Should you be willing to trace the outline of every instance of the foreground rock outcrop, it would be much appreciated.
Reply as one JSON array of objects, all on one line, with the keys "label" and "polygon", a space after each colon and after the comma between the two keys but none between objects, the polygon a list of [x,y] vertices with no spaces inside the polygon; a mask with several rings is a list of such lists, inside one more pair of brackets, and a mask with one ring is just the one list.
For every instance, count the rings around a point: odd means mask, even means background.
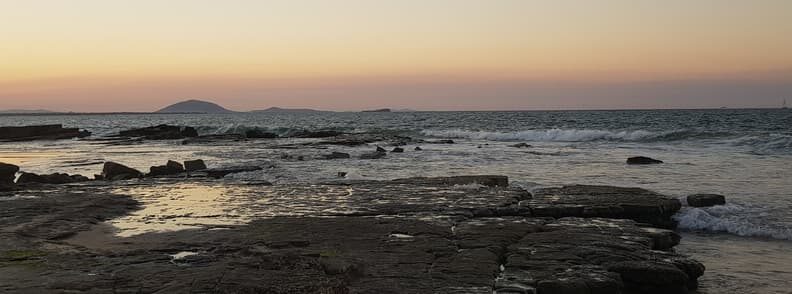
[{"label": "foreground rock outcrop", "polygon": [[[149,197],[163,198],[154,211],[139,211],[123,219],[126,228],[153,223],[179,223],[180,219],[204,219],[204,229],[148,233],[121,238],[102,232],[107,225],[92,226],[98,222],[125,214],[141,205],[127,196],[111,194],[101,186],[89,186],[79,193],[49,193],[23,192],[37,197],[27,201],[11,201],[0,214],[0,291],[11,293],[37,292],[196,293],[649,293],[689,293],[705,270],[702,264],[669,250],[681,240],[673,231],[649,226],[640,220],[663,218],[667,197],[641,189],[594,186],[570,186],[536,191],[536,195],[507,185],[508,178],[497,176],[467,176],[307,185],[262,186],[224,184],[226,194],[244,188],[217,206],[225,211],[196,217],[183,202],[168,202],[181,198],[153,192]],[[577,199],[583,212],[622,210],[621,219],[603,218],[591,213],[582,217],[567,217],[563,214],[543,215],[557,205],[562,213]],[[231,220],[249,219],[244,225],[223,225],[224,216]],[[214,185],[210,182],[193,182],[193,186]]]},{"label": "foreground rock outcrop", "polygon": [[55,140],[87,137],[91,135],[91,133],[77,128],[65,128],[60,124],[55,124],[53,125],[39,125],[31,126],[9,127],[0,127],[0,141],[22,141],[45,140]]},{"label": "foreground rock outcrop", "polygon": [[689,206],[696,207],[709,207],[717,205],[725,205],[726,201],[725,196],[716,194],[694,194],[686,197],[686,200]]}]

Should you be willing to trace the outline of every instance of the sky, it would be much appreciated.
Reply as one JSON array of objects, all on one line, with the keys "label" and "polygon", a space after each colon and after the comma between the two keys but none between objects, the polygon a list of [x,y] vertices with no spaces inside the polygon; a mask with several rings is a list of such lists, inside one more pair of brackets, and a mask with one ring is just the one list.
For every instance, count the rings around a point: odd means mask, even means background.
[{"label": "sky", "polygon": [[425,110],[494,110],[656,108],[780,107],[783,98],[792,99],[792,0],[597,0],[231,0],[73,0],[0,0],[0,109],[43,109],[86,112],[129,111],[152,111],[185,99],[211,100],[234,110],[262,109],[273,106],[342,110],[356,110],[386,107]]}]

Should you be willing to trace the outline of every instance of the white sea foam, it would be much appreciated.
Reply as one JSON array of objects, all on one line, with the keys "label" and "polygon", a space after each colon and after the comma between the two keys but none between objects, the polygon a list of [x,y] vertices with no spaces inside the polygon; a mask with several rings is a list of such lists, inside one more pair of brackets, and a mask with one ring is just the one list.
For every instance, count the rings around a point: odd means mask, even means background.
[{"label": "white sea foam", "polygon": [[673,217],[679,222],[679,228],[685,230],[700,231],[723,232],[746,237],[761,237],[788,240],[792,240],[792,228],[773,224],[762,220],[761,216],[765,214],[756,209],[752,209],[737,205],[731,204],[704,208],[685,207]]},{"label": "white sea foam", "polygon": [[668,135],[668,132],[653,132],[641,130],[627,131],[561,129],[534,130],[529,130],[513,132],[468,131],[459,129],[453,130],[424,130],[422,133],[427,136],[449,138],[460,138],[481,140],[504,141],[542,141],[573,142],[605,140],[618,141],[639,141],[656,138]]}]

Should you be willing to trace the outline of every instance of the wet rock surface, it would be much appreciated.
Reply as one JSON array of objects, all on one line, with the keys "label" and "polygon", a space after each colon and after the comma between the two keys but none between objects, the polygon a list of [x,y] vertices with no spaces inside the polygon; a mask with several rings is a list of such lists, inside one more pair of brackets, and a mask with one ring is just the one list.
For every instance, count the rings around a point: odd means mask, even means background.
[{"label": "wet rock surface", "polygon": [[106,180],[114,181],[117,180],[125,180],[143,177],[143,173],[137,170],[118,163],[112,162],[105,162],[103,168],[102,177]]},{"label": "wet rock surface", "polygon": [[[135,190],[184,184],[180,182],[148,182],[122,186],[82,185],[56,190],[31,190],[0,196],[24,198],[5,202],[0,217],[0,291],[10,293],[53,292],[90,293],[496,293],[688,293],[704,270],[702,264],[668,250],[681,241],[675,232],[642,224],[642,217],[618,219],[595,217],[534,216],[534,212],[556,205],[563,207],[578,197],[583,211],[627,204],[640,207],[656,207],[668,197],[639,189],[593,186],[571,186],[532,193],[504,185],[470,185],[485,178],[501,180],[495,176],[464,177],[425,178],[333,184],[262,186],[200,180],[190,184],[201,192],[190,200],[155,191],[142,198]],[[113,231],[131,228],[109,225],[124,219],[142,227],[154,222],[173,223],[184,219],[203,220],[205,225],[191,230],[150,232],[124,237],[113,236]],[[220,197],[206,203],[207,187],[223,188]],[[194,204],[211,205],[217,210],[184,211]],[[663,218],[666,212],[647,210],[641,212]]]}]

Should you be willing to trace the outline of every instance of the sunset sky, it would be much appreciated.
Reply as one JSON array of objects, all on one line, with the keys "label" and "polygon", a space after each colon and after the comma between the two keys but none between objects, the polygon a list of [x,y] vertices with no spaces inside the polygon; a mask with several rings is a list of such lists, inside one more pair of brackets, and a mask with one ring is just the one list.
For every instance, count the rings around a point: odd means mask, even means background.
[{"label": "sunset sky", "polygon": [[68,111],[151,111],[184,99],[212,100],[236,111],[271,107],[306,107],[330,110],[355,110],[381,107],[444,110],[750,107],[778,107],[785,97],[792,103],[792,0],[673,0],[669,1],[631,0],[474,0],[224,0],[134,0],[0,0],[0,109],[17,108]]}]

